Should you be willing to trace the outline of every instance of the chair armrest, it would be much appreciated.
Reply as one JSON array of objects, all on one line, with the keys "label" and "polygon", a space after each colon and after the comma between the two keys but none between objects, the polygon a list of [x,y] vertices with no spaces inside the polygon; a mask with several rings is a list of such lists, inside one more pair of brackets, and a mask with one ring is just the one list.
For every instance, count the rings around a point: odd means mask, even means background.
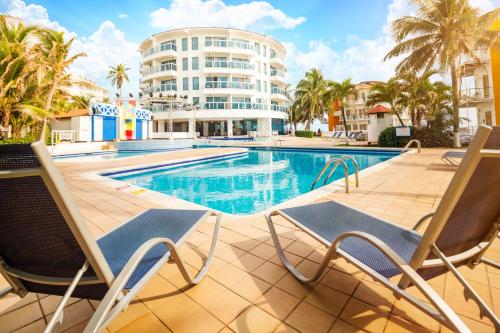
[{"label": "chair armrest", "polygon": [[417,231],[418,231],[424,222],[428,219],[432,217],[435,213],[436,212],[432,212],[432,213],[427,214],[423,216],[423,217],[419,219],[413,227],[412,230]]}]

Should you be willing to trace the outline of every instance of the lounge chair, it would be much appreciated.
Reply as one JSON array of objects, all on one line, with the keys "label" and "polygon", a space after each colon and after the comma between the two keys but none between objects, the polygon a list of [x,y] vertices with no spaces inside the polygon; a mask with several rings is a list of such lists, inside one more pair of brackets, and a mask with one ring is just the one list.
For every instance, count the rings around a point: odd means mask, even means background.
[{"label": "lounge chair", "polygon": [[465,155],[465,151],[448,151],[442,155],[441,159],[448,164],[455,167],[459,165],[461,161],[457,161],[463,159]]},{"label": "lounge chair", "polygon": [[137,293],[168,259],[174,260],[187,283],[193,285],[199,283],[206,273],[213,259],[219,232],[221,216],[217,215],[210,251],[202,268],[195,277],[191,277],[183,263],[177,250],[200,223],[214,213],[204,210],[149,209],[98,240],[94,240],[69,191],[43,143],[39,142],[30,145],[0,145],[0,271],[11,287],[1,292],[0,296],[12,292],[23,297],[29,292],[64,296],[44,332],[50,332],[57,323],[62,321],[63,309],[70,297],[100,300],[99,306],[87,325],[85,332],[96,332],[101,330],[118,314],[123,310]]},{"label": "lounge chair", "polygon": [[[278,210],[265,215],[278,254],[285,267],[299,280],[304,283],[314,283],[319,281],[329,262],[337,256],[341,256],[392,290],[395,295],[405,299],[452,330],[460,332],[470,332],[467,326],[429,285],[426,280],[449,271],[458,279],[465,289],[467,297],[472,298],[478,305],[482,315],[489,317],[495,326],[496,332],[500,331],[500,320],[455,268],[464,265],[474,267],[497,235],[500,225],[500,127],[493,128],[482,126],[478,131],[435,212],[422,217],[412,230],[407,230],[375,217],[335,202],[328,202]],[[328,250],[318,270],[310,277],[303,276],[286,258],[275,229],[273,219],[277,214],[306,232],[326,246]],[[405,289],[410,285],[415,285],[427,299],[431,306],[415,297]],[[422,234],[416,231],[430,219],[427,230]],[[399,284],[393,283],[390,279],[401,274]]]}]

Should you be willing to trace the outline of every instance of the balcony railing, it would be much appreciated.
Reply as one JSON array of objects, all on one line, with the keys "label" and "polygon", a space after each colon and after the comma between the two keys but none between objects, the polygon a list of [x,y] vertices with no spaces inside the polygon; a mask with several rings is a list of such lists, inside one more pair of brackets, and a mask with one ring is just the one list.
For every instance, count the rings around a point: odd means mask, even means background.
[{"label": "balcony railing", "polygon": [[144,93],[149,94],[149,93],[164,92],[173,91],[177,91],[177,84],[173,83],[166,83],[168,84],[164,84],[152,86],[144,89]]},{"label": "balcony railing", "polygon": [[286,96],[286,91],[283,89],[276,87],[272,87],[271,89],[271,93],[274,94],[280,94]]},{"label": "balcony railing", "polygon": [[254,45],[240,41],[224,40],[206,40],[205,43],[205,47],[213,47],[228,48],[232,48],[250,50],[254,51]]},{"label": "balcony railing", "polygon": [[157,66],[150,67],[148,68],[144,68],[142,72],[143,75],[146,75],[159,72],[170,71],[176,71],[177,69],[177,64],[175,63],[168,63],[170,64],[165,64]]},{"label": "balcony railing", "polygon": [[283,61],[284,61],[284,57],[281,56],[276,53],[271,53],[270,58],[273,59],[277,59]]},{"label": "balcony railing", "polygon": [[205,63],[205,67],[208,68],[232,68],[237,69],[252,70],[256,69],[254,65],[246,62],[228,61],[206,61]]},{"label": "balcony railing", "polygon": [[461,90],[461,99],[464,101],[475,101],[491,99],[493,98],[493,91],[491,87],[487,88],[469,88]]},{"label": "balcony railing", "polygon": [[279,77],[284,78],[285,76],[285,72],[280,70],[275,69],[271,69],[270,73],[271,77]]},{"label": "balcony railing", "polygon": [[271,104],[271,110],[274,111],[283,112],[287,112],[288,108],[289,107],[279,105]]},{"label": "balcony railing", "polygon": [[218,81],[216,82],[212,81],[209,81],[205,82],[205,88],[214,89],[226,89],[228,88],[237,89],[255,90],[255,85],[249,82],[232,82]]},{"label": "balcony railing", "polygon": [[176,44],[164,44],[166,45],[162,45],[151,48],[143,52],[142,56],[145,57],[146,57],[154,53],[156,53],[170,50],[174,51],[178,50],[176,48]]},{"label": "balcony railing", "polygon": [[[257,103],[241,102],[206,102],[201,105],[203,110],[267,110],[271,109],[272,111],[285,112],[287,111],[287,107],[281,105]],[[185,104],[178,102],[168,102],[161,104],[153,104],[150,110],[154,112],[183,111],[192,111],[192,108],[186,108]]]}]

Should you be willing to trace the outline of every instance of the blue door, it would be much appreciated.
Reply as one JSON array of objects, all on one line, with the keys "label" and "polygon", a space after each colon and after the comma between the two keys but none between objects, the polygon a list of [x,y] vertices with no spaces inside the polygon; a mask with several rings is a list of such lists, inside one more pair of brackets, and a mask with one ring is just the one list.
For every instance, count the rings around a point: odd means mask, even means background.
[{"label": "blue door", "polygon": [[114,117],[102,117],[103,119],[103,141],[111,141],[115,139],[116,139],[116,118]]},{"label": "blue door", "polygon": [[138,140],[142,140],[143,138],[143,120],[139,119],[136,119],[136,139]]}]

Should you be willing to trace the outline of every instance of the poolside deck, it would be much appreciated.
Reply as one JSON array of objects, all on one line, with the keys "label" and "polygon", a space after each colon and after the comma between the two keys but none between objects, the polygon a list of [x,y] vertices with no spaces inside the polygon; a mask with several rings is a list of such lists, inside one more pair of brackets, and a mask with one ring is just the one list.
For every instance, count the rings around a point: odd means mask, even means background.
[{"label": "poolside deck", "polygon": [[[248,218],[225,218],[215,261],[204,281],[192,289],[183,289],[185,283],[173,264],[166,264],[144,289],[136,300],[106,330],[110,332],[349,332],[365,331],[374,332],[449,332],[432,319],[402,300],[398,300],[386,289],[343,260],[332,262],[329,270],[318,285],[312,288],[305,287],[292,278],[282,266],[276,255],[264,218],[260,216]],[[455,170],[443,164],[440,157],[445,150],[424,148],[421,155],[409,154],[386,167],[360,177],[360,189],[353,188],[348,195],[342,192],[328,193],[314,201],[336,200],[396,223],[411,227],[422,215],[435,210]],[[123,163],[152,162],[152,155],[128,160],[78,164],[62,163],[58,164],[93,234],[98,237],[145,209],[159,206],[138,195],[127,193],[82,177],[82,173]],[[31,294],[23,299],[11,295],[0,300],[0,332],[40,332],[55,309],[59,297]],[[430,284],[452,307],[474,332],[495,332],[487,318],[480,319],[477,306],[472,302],[465,302],[462,289],[452,276],[448,274],[430,280]],[[279,229],[285,250],[302,271],[306,272],[316,267],[325,249],[305,234],[283,222]],[[500,315],[500,271],[481,265],[473,271],[465,267],[459,269],[482,297]],[[181,252],[193,271],[200,266],[203,254],[208,252],[213,225],[212,221],[205,224],[190,237]],[[73,299],[65,311],[63,326],[56,328],[58,332],[80,332],[98,303],[92,301]],[[167,153],[163,156],[165,160],[200,155],[200,150]],[[490,258],[500,262],[500,242],[496,241],[486,254]],[[210,153],[219,153],[225,149],[212,149]],[[5,281],[0,280],[0,290],[5,286]]]}]

